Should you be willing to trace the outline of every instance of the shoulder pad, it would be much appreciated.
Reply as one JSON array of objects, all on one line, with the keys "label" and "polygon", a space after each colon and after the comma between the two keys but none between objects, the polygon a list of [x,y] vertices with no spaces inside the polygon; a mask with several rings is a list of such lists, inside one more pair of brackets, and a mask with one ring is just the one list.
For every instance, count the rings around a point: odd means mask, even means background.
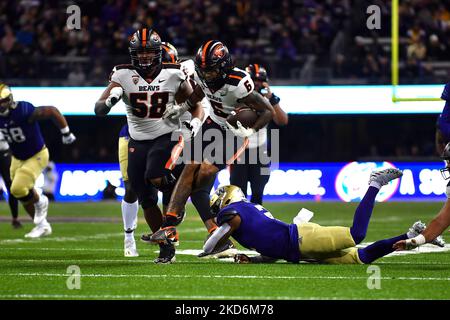
[{"label": "shoulder pad", "polygon": [[225,81],[226,83],[234,86],[238,86],[241,80],[246,77],[246,74],[244,72],[237,70],[232,70],[227,76]]},{"label": "shoulder pad", "polygon": [[219,226],[231,220],[237,215],[239,215],[238,211],[236,209],[232,208],[225,208],[220,211],[217,217],[217,222]]},{"label": "shoulder pad", "polygon": [[176,63],[162,63],[162,68],[165,69],[180,69],[181,67],[181,65]]},{"label": "shoulder pad", "polygon": [[113,71],[122,70],[120,69],[125,69],[136,70],[136,67],[131,64],[119,64],[121,65],[116,65],[113,69]]}]

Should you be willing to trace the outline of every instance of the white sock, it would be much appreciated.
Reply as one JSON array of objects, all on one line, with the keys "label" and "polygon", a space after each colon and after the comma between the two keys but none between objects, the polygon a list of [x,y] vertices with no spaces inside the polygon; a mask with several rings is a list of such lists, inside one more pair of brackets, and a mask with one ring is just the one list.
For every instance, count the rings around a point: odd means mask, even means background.
[{"label": "white sock", "polygon": [[[137,223],[137,217],[139,206],[137,201],[133,203],[128,203],[123,200],[122,199],[121,207],[124,226],[124,230],[126,231],[133,230],[133,232],[136,227]],[[133,237],[133,233],[126,233],[127,236],[127,234],[131,234]]]},{"label": "white sock", "polygon": [[374,187],[378,189],[382,189],[380,188],[382,187],[381,184],[375,181],[371,181],[369,185],[369,186]]}]

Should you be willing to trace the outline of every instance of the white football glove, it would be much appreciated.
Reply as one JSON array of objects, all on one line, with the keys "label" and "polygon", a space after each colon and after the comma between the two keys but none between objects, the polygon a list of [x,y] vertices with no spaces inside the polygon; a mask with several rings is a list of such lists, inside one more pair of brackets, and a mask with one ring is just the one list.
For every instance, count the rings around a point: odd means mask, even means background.
[{"label": "white football glove", "polygon": [[162,118],[165,119],[174,120],[180,118],[185,112],[189,110],[189,105],[185,102],[184,102],[180,104],[168,104],[164,113],[163,114]]},{"label": "white football glove", "polygon": [[237,120],[237,129],[227,122],[226,123],[227,127],[232,131],[234,135],[244,138],[248,137],[252,135],[256,132],[255,129],[251,128],[247,128],[243,127],[239,120],[238,122]]},{"label": "white football glove", "polygon": [[110,108],[114,106],[121,98],[123,94],[123,90],[122,87],[115,87],[110,90],[110,94],[106,100],[105,101],[106,106]]},{"label": "white football glove", "polygon": [[74,134],[70,132],[66,134],[64,134],[62,136],[62,140],[63,144],[72,144],[75,140],[76,142],[76,138]]},{"label": "white football glove", "polygon": [[200,129],[202,125],[202,124],[201,120],[197,118],[193,118],[190,122],[186,121],[184,121],[180,130],[185,142],[189,141],[196,136]]}]

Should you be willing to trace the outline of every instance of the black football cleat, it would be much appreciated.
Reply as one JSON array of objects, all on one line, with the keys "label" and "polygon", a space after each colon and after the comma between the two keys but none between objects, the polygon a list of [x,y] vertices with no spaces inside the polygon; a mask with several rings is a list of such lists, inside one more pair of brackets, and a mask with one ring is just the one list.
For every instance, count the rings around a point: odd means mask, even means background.
[{"label": "black football cleat", "polygon": [[174,245],[170,244],[160,244],[160,251],[159,255],[154,261],[154,263],[159,264],[170,264],[175,262],[176,260],[175,255],[176,251]]}]

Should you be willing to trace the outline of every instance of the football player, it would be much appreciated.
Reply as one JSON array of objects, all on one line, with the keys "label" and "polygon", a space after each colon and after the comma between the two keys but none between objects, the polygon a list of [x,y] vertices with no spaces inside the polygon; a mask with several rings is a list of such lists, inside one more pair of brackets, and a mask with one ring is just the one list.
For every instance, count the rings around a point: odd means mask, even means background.
[{"label": "football player", "polygon": [[[258,131],[258,133],[250,136],[248,148],[245,150],[244,159],[249,159],[256,160],[256,163],[248,161],[241,163],[237,163],[230,166],[230,184],[238,186],[247,196],[247,186],[249,182],[252,190],[251,201],[253,203],[262,204],[264,188],[270,177],[270,162],[262,161],[260,157],[261,153],[267,155],[268,151],[268,145],[267,126]],[[288,122],[288,116],[283,110],[280,105],[280,98],[272,92],[268,83],[268,78],[266,69],[262,66],[258,64],[251,64],[245,68],[254,82],[256,91],[268,99],[274,110],[273,122],[278,126],[285,126]]]},{"label": "football player", "polygon": [[13,228],[18,229],[22,227],[21,223],[18,219],[18,200],[12,195],[10,191],[11,183],[10,171],[11,159],[11,153],[9,145],[1,132],[0,133],[0,173],[3,179],[6,188],[8,192],[8,201],[12,217],[12,224]]},{"label": "football player", "polygon": [[[212,108],[210,115],[202,127],[202,134],[198,137],[204,137],[207,132],[220,133],[220,141],[215,140],[211,142],[206,139],[193,141],[193,146],[200,144],[203,151],[213,148],[216,155],[203,155],[199,160],[194,150],[194,161],[185,166],[172,195],[162,228],[152,235],[151,240],[158,243],[169,243],[176,239],[178,235],[175,226],[189,196],[194,192],[203,188],[211,191],[217,172],[235,161],[242,153],[248,145],[248,137],[267,125],[271,120],[274,111],[268,100],[254,90],[254,83],[248,73],[235,67],[228,49],[221,41],[211,40],[200,46],[195,58],[195,73],[194,78],[197,84],[193,93],[185,103],[171,106],[166,112],[164,116],[170,119],[182,116],[186,110],[190,110],[194,104],[206,97]],[[226,121],[228,116],[232,114],[239,104],[244,104],[257,111],[260,115],[252,128],[245,128],[238,120],[236,129]],[[233,147],[232,153],[227,147],[227,131],[241,138],[239,148]],[[211,232],[218,228],[215,224],[211,223]],[[226,156],[235,153],[230,157]]]},{"label": "football player", "polygon": [[62,135],[62,142],[65,144],[71,144],[76,140],[75,136],[71,133],[65,117],[61,114],[57,108],[50,106],[34,107],[31,103],[24,101],[14,101],[12,93],[9,87],[4,84],[0,84],[0,130],[11,148],[12,156],[10,171],[12,181],[10,190],[12,195],[21,201],[26,211],[33,219],[35,226],[25,237],[32,238],[36,238],[52,234],[52,230],[50,225],[47,221],[48,200],[45,195],[39,195],[34,187],[36,180],[48,164],[49,157],[49,153],[42,136],[38,122],[39,120],[50,119],[58,126]]},{"label": "football player", "polygon": [[[438,214],[430,223],[428,227],[420,221],[415,223],[414,227],[419,234],[414,238],[405,240],[401,240],[394,244],[394,249],[399,250],[410,250],[427,243],[431,243],[444,248],[445,242],[441,235],[450,225],[450,181],[446,188],[446,192],[447,200]],[[441,157],[446,163],[446,167],[440,170],[445,180],[450,179],[450,142],[445,147]]]},{"label": "football player", "polygon": [[[217,228],[213,218],[210,213],[210,209],[209,205],[211,186],[206,186],[195,191],[191,196],[191,201],[198,212],[208,232],[208,236]],[[162,60],[163,63],[179,63],[184,73],[186,73],[192,86],[195,87],[194,74],[195,70],[194,61],[189,59],[189,60],[180,61],[177,50],[174,46],[167,42],[163,42],[162,47],[163,51]],[[220,258],[234,256],[236,250],[233,243],[230,241],[220,248],[217,248],[213,257]],[[206,98],[202,98],[201,103],[202,107],[205,114],[203,122],[209,114],[210,110],[210,106]],[[150,238],[151,234],[144,234],[141,238],[142,242],[151,243]],[[182,216],[177,218],[180,222],[184,219],[185,212],[182,212]],[[174,173],[179,173],[174,177],[179,178],[180,170],[175,170]],[[164,197],[163,195],[163,203],[168,203]],[[176,169],[182,168],[181,166]]]},{"label": "football player", "polygon": [[211,199],[211,207],[213,212],[217,214],[217,221],[220,227],[204,245],[204,255],[214,251],[214,247],[225,241],[231,236],[239,243],[245,247],[257,251],[261,255],[254,257],[249,257],[243,254],[236,255],[235,262],[242,263],[273,262],[280,258],[290,262],[297,263],[301,260],[305,260],[331,264],[360,264],[369,263],[394,251],[392,247],[397,241],[415,237],[417,233],[413,230],[393,238],[378,241],[364,248],[356,248],[357,244],[361,243],[365,237],[374,205],[376,196],[382,186],[397,178],[401,177],[402,173],[399,169],[386,169],[381,171],[376,171],[371,174],[369,181],[369,188],[355,212],[352,228],[336,226],[325,227],[309,222],[305,219],[292,224],[288,224],[274,218],[264,207],[248,202],[240,189],[235,186],[225,186],[218,189]]},{"label": "football player", "polygon": [[[162,63],[162,46],[160,37],[153,29],[144,27],[136,31],[129,42],[129,51],[132,63],[114,67],[108,86],[94,106],[96,115],[103,116],[107,115],[112,107],[121,99],[125,102],[130,138],[128,148],[128,176],[131,186],[144,210],[144,214],[153,232],[157,231],[161,226],[163,217],[152,196],[150,186],[154,186],[169,198],[176,181],[172,170],[176,169],[175,165],[184,143],[184,139],[188,139],[196,135],[201,127],[203,116],[203,110],[199,102],[194,104],[189,114],[184,114],[179,120],[161,119],[167,107],[175,103],[183,103],[192,93],[192,88],[186,74],[182,71],[179,64]],[[161,253],[154,263],[169,263],[174,257],[174,245],[170,244],[161,244]],[[180,130],[179,141],[172,140],[172,131]],[[180,122],[185,124],[180,127]]]}]

